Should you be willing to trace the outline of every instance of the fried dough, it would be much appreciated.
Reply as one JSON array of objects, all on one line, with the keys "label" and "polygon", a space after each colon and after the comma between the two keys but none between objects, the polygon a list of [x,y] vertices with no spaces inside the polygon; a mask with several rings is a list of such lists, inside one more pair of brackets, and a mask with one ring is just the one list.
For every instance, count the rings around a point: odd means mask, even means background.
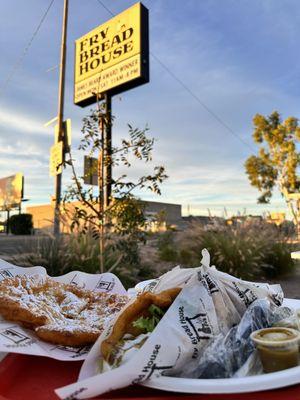
[{"label": "fried dough", "polygon": [[146,292],[139,295],[135,301],[126,308],[124,310],[117,319],[110,334],[101,344],[101,353],[104,359],[110,363],[113,363],[115,345],[123,338],[126,333],[130,333],[137,336],[141,331],[132,326],[132,323],[142,316],[146,315],[148,309],[152,304],[162,308],[166,308],[170,306],[181,290],[181,288],[172,288],[156,294],[150,292]]},{"label": "fried dough", "polygon": [[82,346],[94,343],[97,339],[101,332],[98,328],[93,329],[89,326],[87,326],[81,323],[70,325],[69,323],[66,327],[60,324],[52,324],[40,326],[35,329],[36,335],[41,339],[47,342],[68,346]]},{"label": "fried dough", "polygon": [[28,328],[32,328],[41,339],[55,344],[71,346],[81,346],[93,343],[102,332],[105,326],[123,307],[128,301],[128,297],[119,295],[96,292],[80,288],[75,285],[59,283],[47,277],[25,275],[5,279],[0,282],[0,313],[5,319],[17,322]]}]

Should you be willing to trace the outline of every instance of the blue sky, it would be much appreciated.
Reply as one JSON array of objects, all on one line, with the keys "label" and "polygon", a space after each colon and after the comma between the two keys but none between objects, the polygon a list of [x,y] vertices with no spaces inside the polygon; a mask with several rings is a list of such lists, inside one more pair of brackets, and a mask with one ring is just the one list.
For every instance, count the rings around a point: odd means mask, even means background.
[{"label": "blue sky", "polygon": [[[188,203],[193,214],[206,214],[209,207],[214,214],[222,214],[224,205],[230,214],[246,209],[250,213],[261,213],[267,210],[285,210],[284,203],[277,193],[270,206],[256,205],[257,191],[249,185],[242,165],[251,152],[252,117],[257,113],[267,114],[276,109],[286,118],[291,115],[299,117],[299,105],[300,69],[299,64],[300,6],[297,0],[185,0],[147,0],[143,3],[150,9],[150,50],[209,108],[243,140],[238,139],[221,124],[151,56],[150,83],[113,98],[113,112],[116,117],[113,133],[114,144],[127,133],[126,124],[142,127],[148,124],[151,135],[157,138],[153,165],[165,165],[169,178],[162,188],[162,197],[140,194],[143,198],[182,204],[185,214]],[[21,65],[3,90],[4,82],[22,53],[51,0],[0,0],[0,177],[21,171],[25,176],[25,196],[30,199],[30,205],[48,203],[54,187],[53,178],[49,177],[49,149],[54,140],[53,128],[44,128],[43,124],[57,114],[58,69],[45,72],[59,63],[62,9],[62,0],[55,1]],[[65,116],[72,119],[74,150],[79,143],[81,120],[91,107],[82,109],[73,104],[73,72],[74,40],[110,18],[109,13],[95,0],[70,0]],[[132,5],[135,1],[121,0],[115,1],[101,0],[115,14]],[[82,167],[83,155],[75,152],[79,172]],[[136,176],[143,171],[143,166],[138,164],[132,173]],[[68,181],[68,172],[62,177],[65,185]]]}]

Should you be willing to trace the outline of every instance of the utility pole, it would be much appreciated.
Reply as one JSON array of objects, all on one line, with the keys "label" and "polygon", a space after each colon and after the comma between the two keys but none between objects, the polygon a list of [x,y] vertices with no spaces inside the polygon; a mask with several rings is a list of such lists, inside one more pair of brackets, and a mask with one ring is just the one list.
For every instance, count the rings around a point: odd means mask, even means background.
[{"label": "utility pole", "polygon": [[[63,159],[64,161],[65,144],[65,140],[63,128],[64,99],[65,83],[66,56],[66,44],[67,30],[68,8],[68,0],[64,0],[64,10],[63,14],[62,35],[61,45],[60,66],[58,101],[58,141],[63,141]],[[54,233],[57,237],[60,233],[60,213],[61,193],[62,177],[62,173],[56,175],[55,180],[55,201],[54,224]]]}]

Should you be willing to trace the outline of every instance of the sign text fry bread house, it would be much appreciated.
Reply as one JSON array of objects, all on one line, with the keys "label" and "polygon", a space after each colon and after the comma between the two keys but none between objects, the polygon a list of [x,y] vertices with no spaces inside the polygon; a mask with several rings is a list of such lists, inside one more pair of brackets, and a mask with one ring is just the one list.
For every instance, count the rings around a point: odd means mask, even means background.
[{"label": "sign text fry bread house", "polygon": [[141,3],[137,3],[111,19],[75,41],[75,70],[74,103],[81,106],[85,106],[91,104],[96,101],[96,94],[108,93],[111,95],[119,93],[145,83],[149,82],[149,54],[148,31],[148,11]]}]

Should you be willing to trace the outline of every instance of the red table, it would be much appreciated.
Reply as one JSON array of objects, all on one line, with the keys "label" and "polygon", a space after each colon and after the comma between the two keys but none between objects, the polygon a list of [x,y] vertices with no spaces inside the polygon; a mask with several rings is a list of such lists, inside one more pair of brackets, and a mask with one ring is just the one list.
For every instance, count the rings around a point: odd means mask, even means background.
[{"label": "red table", "polygon": [[[81,362],[63,362],[44,357],[10,354],[0,363],[0,400],[58,400],[58,397],[54,394],[54,389],[71,383],[76,381],[81,364]],[[161,391],[140,386],[133,386],[120,390],[108,393],[96,398],[100,400],[123,399],[139,400],[137,399],[158,400],[176,399],[185,400],[273,400],[300,400],[300,385],[296,385],[290,387],[268,391],[243,394],[227,394],[209,395],[205,394],[201,395],[174,393]]]}]

